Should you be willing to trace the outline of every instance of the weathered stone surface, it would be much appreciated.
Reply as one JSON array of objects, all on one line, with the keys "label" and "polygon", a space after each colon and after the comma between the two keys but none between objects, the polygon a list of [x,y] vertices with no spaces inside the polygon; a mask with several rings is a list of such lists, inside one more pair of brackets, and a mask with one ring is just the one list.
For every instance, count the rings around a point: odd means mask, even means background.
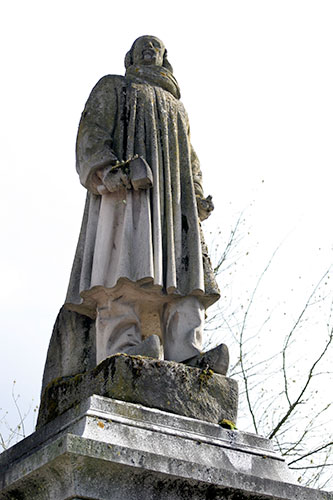
[{"label": "weathered stone surface", "polygon": [[204,369],[205,367],[209,367],[211,369],[215,372],[226,376],[228,370],[229,364],[229,352],[227,347],[225,344],[221,344],[205,353],[200,353],[200,354],[186,361],[186,365]]},{"label": "weathered stone surface", "polygon": [[86,373],[70,377],[55,380],[48,385],[43,393],[38,420],[38,428],[93,394],[104,396],[128,402],[142,404],[151,408],[155,408],[190,417],[217,423],[224,418],[235,422],[237,417],[238,393],[237,382],[221,375],[215,374],[210,370],[189,367],[184,364],[122,354],[111,356],[102,362],[94,369]]},{"label": "weathered stone surface", "polygon": [[74,375],[88,371],[96,366],[95,323],[91,318],[81,314],[61,308],[57,317],[53,330],[48,350],[44,371],[42,386],[42,392],[49,383],[56,378]]},{"label": "weathered stone surface", "polygon": [[160,341],[159,337],[154,334],[148,337],[137,346],[133,346],[127,349],[126,354],[129,355],[138,355],[158,359],[158,360],[163,359],[163,348]]},{"label": "weathered stone surface", "polygon": [[295,483],[283,459],[275,453],[269,440],[250,434],[223,429],[218,425],[136,405],[97,396],[93,396],[59,417],[7,451],[0,455],[0,500],[77,500],[81,499],[98,500],[246,500],[333,500],[333,494],[301,487]]}]

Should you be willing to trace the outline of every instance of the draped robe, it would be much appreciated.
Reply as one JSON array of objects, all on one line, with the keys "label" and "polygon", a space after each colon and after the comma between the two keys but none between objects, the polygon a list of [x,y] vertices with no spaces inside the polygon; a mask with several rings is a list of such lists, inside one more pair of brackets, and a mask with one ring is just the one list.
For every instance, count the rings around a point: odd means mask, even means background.
[{"label": "draped robe", "polygon": [[[154,294],[167,300],[177,297],[196,295],[206,308],[219,298],[219,292],[203,240],[197,208],[197,197],[203,197],[199,162],[190,142],[188,117],[182,103],[169,91],[158,85],[152,85],[139,79],[132,81],[122,76],[108,75],[100,80],[92,91],[81,117],[77,140],[77,169],[81,182],[88,190],[83,220],[66,299],[66,307],[95,318],[97,296],[102,290],[112,296],[125,283],[129,283],[144,293]],[[116,192],[100,195],[97,188],[101,182],[97,175],[97,171],[107,165],[114,165],[133,158],[137,155],[142,157],[148,162],[153,174],[153,187],[144,190],[122,189]]]}]

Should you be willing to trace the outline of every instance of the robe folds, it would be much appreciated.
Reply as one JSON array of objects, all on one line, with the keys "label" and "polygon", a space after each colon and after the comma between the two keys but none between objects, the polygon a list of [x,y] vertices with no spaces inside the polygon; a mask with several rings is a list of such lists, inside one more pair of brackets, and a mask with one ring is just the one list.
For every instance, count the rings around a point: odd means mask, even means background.
[{"label": "robe folds", "polygon": [[[67,308],[95,318],[97,298],[101,292],[115,296],[123,284],[132,284],[144,294],[154,294],[162,300],[170,300],[174,297],[196,295],[206,308],[219,298],[219,292],[212,270],[203,238],[197,208],[197,197],[203,197],[199,161],[190,143],[188,118],[182,103],[168,91],[157,85],[151,85],[144,81],[131,81],[125,77],[114,75],[107,75],[100,80],[92,91],[81,117],[77,140],[77,169],[81,182],[87,189],[87,197],[82,225],[65,304]],[[142,156],[150,166],[153,176],[153,186],[148,189],[133,190],[124,188],[112,193],[100,195],[97,189],[101,182],[96,172],[107,165],[114,165],[131,159],[136,156]]]}]

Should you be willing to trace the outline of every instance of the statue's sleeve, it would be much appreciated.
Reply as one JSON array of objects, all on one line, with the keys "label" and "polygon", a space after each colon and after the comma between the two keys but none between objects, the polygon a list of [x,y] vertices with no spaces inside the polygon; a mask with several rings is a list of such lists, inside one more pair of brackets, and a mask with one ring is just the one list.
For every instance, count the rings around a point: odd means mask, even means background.
[{"label": "statue's sleeve", "polygon": [[202,173],[200,167],[200,163],[198,158],[194,150],[192,144],[191,146],[191,162],[193,181],[194,183],[195,195],[201,197],[199,198],[204,198],[204,196],[202,184]]},{"label": "statue's sleeve", "polygon": [[187,113],[183,106],[183,111],[185,115],[186,119],[187,129],[188,142],[190,150],[190,159],[191,163],[192,175],[194,186],[195,194],[197,197],[204,198],[202,183],[202,173],[200,167],[200,163],[196,153],[191,143],[190,132],[190,128],[189,119]]},{"label": "statue's sleeve", "polygon": [[192,175],[194,187],[195,194],[197,203],[198,217],[202,221],[208,218],[210,214],[214,207],[211,196],[205,198],[203,190],[202,181],[202,172],[201,172],[199,160],[192,145],[191,146],[190,137],[189,125],[188,127],[188,136],[189,140],[190,148]]},{"label": "statue's sleeve", "polygon": [[81,117],[77,138],[76,147],[76,167],[82,184],[90,191],[95,194],[99,194],[96,187],[102,183],[95,173],[100,169],[108,165],[113,165],[117,163],[118,159],[112,149],[112,132],[114,128],[117,115],[117,97],[115,77],[109,75],[103,78],[96,84],[89,97]]}]

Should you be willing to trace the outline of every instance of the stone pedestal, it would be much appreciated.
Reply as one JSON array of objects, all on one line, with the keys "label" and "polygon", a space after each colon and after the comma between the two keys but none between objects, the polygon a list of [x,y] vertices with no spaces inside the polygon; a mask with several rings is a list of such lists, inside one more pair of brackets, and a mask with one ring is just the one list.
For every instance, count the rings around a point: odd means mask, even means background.
[{"label": "stone pedestal", "polygon": [[0,455],[0,500],[108,500],[112,499],[121,500],[239,500],[244,499],[263,500],[333,500],[332,494],[309,489],[296,485],[283,459],[273,451],[271,442],[255,435],[223,429],[219,425],[136,404],[94,395],[65,412],[27,438]]},{"label": "stone pedestal", "polygon": [[116,354],[107,358],[96,367],[84,373],[73,376],[57,378],[46,386],[42,395],[37,426],[39,428],[90,396],[94,394],[162,410],[210,422],[217,423],[224,419],[236,422],[238,406],[238,386],[236,381],[207,369],[194,368],[181,363],[123,354]]}]

